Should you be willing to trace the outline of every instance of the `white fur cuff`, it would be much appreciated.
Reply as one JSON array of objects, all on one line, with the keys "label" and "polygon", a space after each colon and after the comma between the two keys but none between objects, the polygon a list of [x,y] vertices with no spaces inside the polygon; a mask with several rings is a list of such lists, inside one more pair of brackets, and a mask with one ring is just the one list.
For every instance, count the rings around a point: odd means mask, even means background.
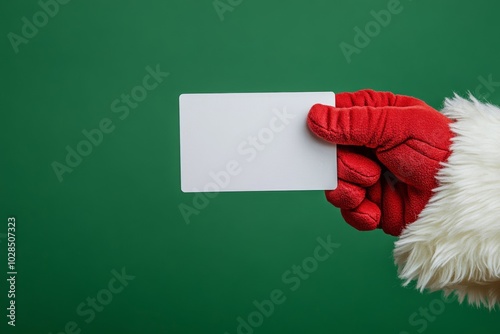
[{"label": "white fur cuff", "polygon": [[431,291],[442,290],[447,294],[456,293],[461,303],[466,296],[470,304],[483,305],[491,309],[500,303],[500,108],[489,104],[481,103],[471,96],[469,101],[456,95],[453,99],[447,99],[442,113],[454,121],[450,126],[456,135],[451,145],[452,153],[437,175],[439,185],[433,196],[416,221],[405,229],[395,245],[394,256],[399,269],[399,277],[405,280],[404,286],[416,279],[418,289]]}]

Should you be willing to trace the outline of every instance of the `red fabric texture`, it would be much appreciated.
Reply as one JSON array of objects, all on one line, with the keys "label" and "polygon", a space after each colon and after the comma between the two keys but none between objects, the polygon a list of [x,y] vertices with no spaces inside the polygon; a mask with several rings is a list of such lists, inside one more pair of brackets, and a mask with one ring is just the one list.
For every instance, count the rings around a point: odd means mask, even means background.
[{"label": "red fabric texture", "polygon": [[370,230],[381,228],[385,233],[398,236],[407,224],[414,222],[431,197],[432,191],[437,185],[435,176],[441,165],[449,157],[452,134],[449,125],[451,121],[446,117],[422,101],[413,97],[398,95],[388,92],[378,92],[371,90],[363,90],[353,93],[341,93],[336,95],[336,107],[317,104],[311,108],[307,121],[310,130],[321,138],[338,145],[338,189],[326,191],[326,197],[329,202],[341,209],[342,215],[347,222],[358,230]]}]

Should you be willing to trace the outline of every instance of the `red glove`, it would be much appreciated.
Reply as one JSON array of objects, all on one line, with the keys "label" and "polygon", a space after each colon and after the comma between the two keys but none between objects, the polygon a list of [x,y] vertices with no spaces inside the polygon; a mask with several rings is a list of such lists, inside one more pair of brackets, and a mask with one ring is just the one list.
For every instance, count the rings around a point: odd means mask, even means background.
[{"label": "red glove", "polygon": [[307,122],[310,129],[318,136],[330,142],[338,144],[338,189],[326,191],[327,200],[341,209],[342,215],[347,222],[358,230],[372,230],[380,227],[387,233],[396,236],[400,235],[405,226],[415,221],[431,197],[433,189],[438,186],[435,176],[442,163],[446,161],[450,153],[452,133],[449,126],[451,121],[446,117],[422,101],[411,97],[370,90],[364,90],[353,93],[336,94],[336,107],[317,104],[312,107],[309,113]]}]

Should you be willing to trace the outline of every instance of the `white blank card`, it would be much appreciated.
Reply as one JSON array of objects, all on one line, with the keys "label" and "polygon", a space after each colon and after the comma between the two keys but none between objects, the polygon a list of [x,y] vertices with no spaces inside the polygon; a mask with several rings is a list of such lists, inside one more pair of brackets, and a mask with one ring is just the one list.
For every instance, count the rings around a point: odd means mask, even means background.
[{"label": "white blank card", "polygon": [[180,99],[181,188],[183,192],[256,191],[289,190],[312,190],[335,189],[337,185],[336,146],[316,138],[307,128],[306,119],[309,110],[316,103],[334,105],[335,97],[333,92],[311,92],[309,93],[246,93],[216,94],[181,94]]}]

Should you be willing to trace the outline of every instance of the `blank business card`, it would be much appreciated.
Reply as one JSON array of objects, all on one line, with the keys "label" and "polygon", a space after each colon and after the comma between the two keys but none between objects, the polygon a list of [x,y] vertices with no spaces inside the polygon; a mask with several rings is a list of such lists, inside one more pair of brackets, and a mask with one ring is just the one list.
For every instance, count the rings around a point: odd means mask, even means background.
[{"label": "blank business card", "polygon": [[241,93],[219,94],[181,94],[180,102],[181,188],[183,192],[255,191],[300,190],[312,190],[335,189],[337,185],[336,146],[316,138],[307,128],[306,117],[311,107],[317,103],[335,105],[335,96],[333,92],[303,92],[301,93]]}]

